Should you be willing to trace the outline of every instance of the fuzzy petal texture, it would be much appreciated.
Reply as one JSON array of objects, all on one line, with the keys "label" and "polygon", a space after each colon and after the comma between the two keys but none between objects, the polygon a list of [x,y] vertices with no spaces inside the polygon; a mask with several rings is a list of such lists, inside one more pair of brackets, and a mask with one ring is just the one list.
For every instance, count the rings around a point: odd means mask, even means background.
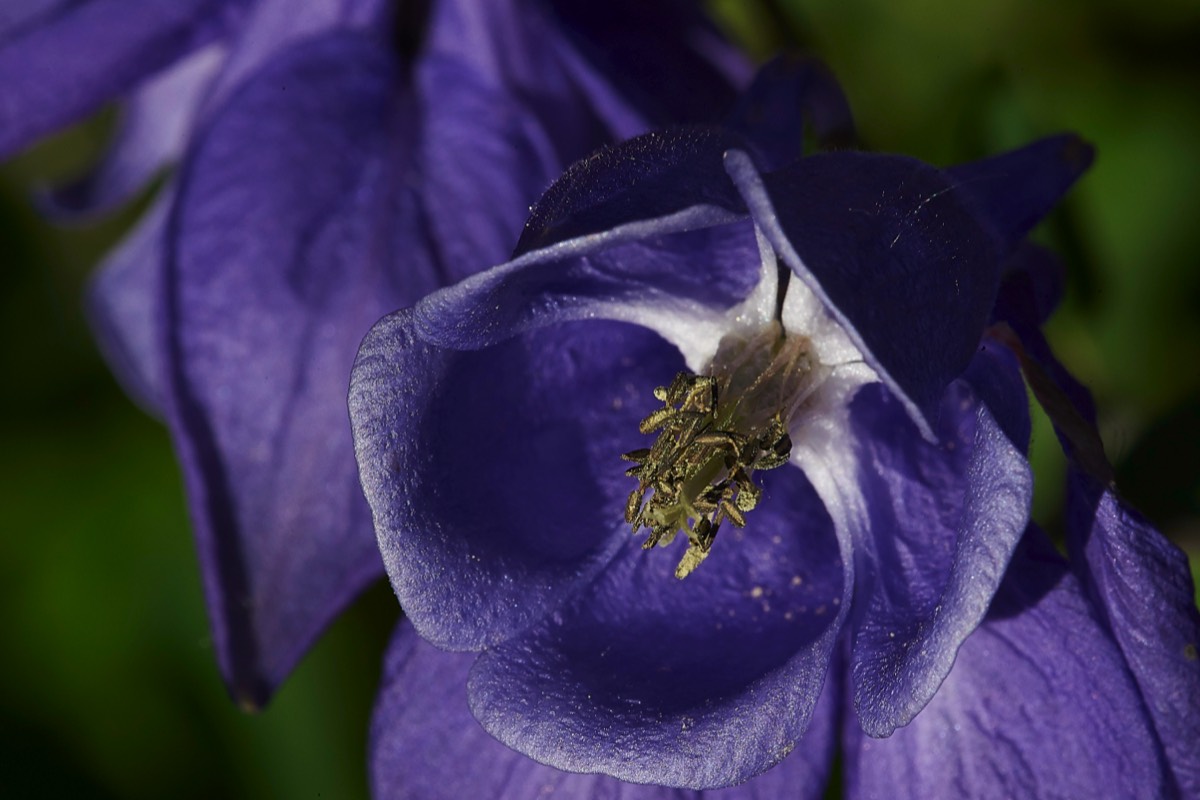
[{"label": "fuzzy petal texture", "polygon": [[1120,653],[1062,560],[1039,532],[1032,529],[1014,557],[984,624],[961,646],[953,669],[932,701],[914,721],[885,739],[869,739],[850,723],[846,735],[848,796],[862,800],[944,797],[1001,798],[1023,797],[1084,799],[1098,797],[1159,798],[1171,795],[1164,782],[1165,766],[1141,699]]},{"label": "fuzzy petal texture", "polygon": [[[1033,484],[1031,471],[1023,455],[1029,429],[1024,388],[1013,356],[994,344],[978,354],[967,379],[955,382],[947,393],[939,419],[939,445],[930,445],[918,435],[897,402],[877,385],[861,392],[852,407],[864,466],[861,482],[871,497],[869,536],[863,537],[856,552],[859,562],[852,667],[856,711],[866,733],[886,737],[898,726],[908,724],[932,698],[950,669],[960,645],[981,621],[1028,521]],[[1017,442],[1010,441],[991,410],[1005,402],[1014,408]],[[994,387],[972,385],[971,375],[1007,378],[998,398],[988,398]]]},{"label": "fuzzy petal texture", "polygon": [[156,0],[92,0],[34,18],[40,24],[27,24],[6,41],[0,42],[0,159],[12,155],[42,135],[80,119],[132,88],[140,81],[224,34],[241,12],[245,0],[179,0],[165,4]]},{"label": "fuzzy petal texture", "polygon": [[745,214],[745,207],[725,173],[724,158],[728,149],[744,145],[741,139],[717,128],[685,128],[653,132],[605,149],[577,163],[552,185],[533,208],[515,252],[519,256],[573,239],[608,234],[625,227],[702,208],[724,211],[730,216]]},{"label": "fuzzy petal texture", "polygon": [[776,768],[750,782],[729,789],[700,792],[626,783],[605,775],[567,773],[539,763],[507,747],[489,736],[469,713],[464,689],[473,656],[441,652],[419,639],[409,626],[400,626],[385,658],[383,682],[373,721],[370,745],[372,796],[377,800],[457,800],[468,797],[522,800],[532,797],[609,800],[774,800],[782,796],[802,800],[821,798],[831,762],[837,709],[834,691],[823,694],[812,728],[795,752]]}]

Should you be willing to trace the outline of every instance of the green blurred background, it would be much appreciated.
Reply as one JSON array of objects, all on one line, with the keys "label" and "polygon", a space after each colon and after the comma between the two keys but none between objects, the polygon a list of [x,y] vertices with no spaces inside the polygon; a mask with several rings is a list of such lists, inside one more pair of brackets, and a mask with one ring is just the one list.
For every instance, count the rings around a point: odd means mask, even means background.
[{"label": "green blurred background", "polygon": [[[0,168],[0,375],[0,507],[6,521],[0,548],[0,791],[6,797],[153,798],[365,798],[365,735],[382,652],[398,611],[386,585],[373,588],[319,643],[265,712],[247,716],[228,701],[216,672],[180,483],[165,430],[125,399],[99,359],[83,318],[80,297],[97,258],[125,232],[148,198],[110,220],[67,230],[47,226],[35,212],[30,194],[37,186],[75,174],[94,157],[112,123],[111,110]],[[722,23],[758,55],[797,45],[826,59],[843,82],[867,146],[946,164],[980,157],[1062,129],[1076,130],[1098,146],[1097,165],[1038,235],[1062,252],[1070,270],[1070,295],[1048,328],[1059,354],[1098,395],[1104,437],[1123,492],[1194,556],[1200,549],[1200,306],[1200,191],[1200,5],[1192,0],[987,0],[966,5],[943,0],[897,3],[884,0],[710,0]],[[1063,463],[1044,419],[1038,419],[1034,448],[1039,481],[1036,517],[1051,529],[1057,528]]]}]

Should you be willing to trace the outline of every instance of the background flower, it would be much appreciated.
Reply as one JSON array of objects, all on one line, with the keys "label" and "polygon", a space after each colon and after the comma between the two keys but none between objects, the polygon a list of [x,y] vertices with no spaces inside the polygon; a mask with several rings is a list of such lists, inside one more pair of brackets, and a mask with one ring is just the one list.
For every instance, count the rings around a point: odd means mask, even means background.
[{"label": "background flower", "polygon": [[[538,1],[338,2],[301,7],[269,0],[248,5],[212,2],[132,11],[99,1],[12,22],[0,50],[1,104],[9,149],[57,119],[134,89],[109,154],[91,176],[51,194],[52,204],[92,213],[126,197],[157,170],[186,155],[134,233],[101,267],[90,298],[100,344],[131,394],[168,423],[188,490],[218,663],[236,701],[247,707],[261,706],[333,615],[380,573],[379,559],[358,484],[345,422],[349,367],[359,339],[377,317],[510,252],[527,206],[563,167],[598,146],[640,132],[651,119],[704,119],[733,96],[724,68],[738,70],[737,56],[686,2],[637,3],[608,20]],[[638,61],[629,52],[654,30],[654,58]],[[635,88],[627,100],[617,85]]]},{"label": "background flower", "polygon": [[[5,784],[51,794],[57,786],[76,796],[339,796],[362,794],[363,733],[395,601],[381,588],[334,630],[262,718],[244,718],[231,708],[215,677],[175,465],[161,430],[131,410],[97,361],[76,304],[80,287],[98,253],[129,223],[130,215],[68,235],[49,230],[32,213],[20,185],[67,175],[94,153],[96,125],[61,139],[4,170],[4,477],[0,495],[8,512],[1,541],[5,618],[11,620],[2,644]],[[1139,508],[1176,535],[1195,528],[1195,455],[1179,442],[1195,441],[1197,372],[1179,366],[1196,362],[1195,258],[1200,236],[1185,209],[1194,205],[1200,158],[1193,147],[1200,116],[1193,87],[1198,79],[1190,56],[1196,23],[1192,4],[1171,2],[1048,7],[1044,3],[990,2],[973,16],[937,4],[783,2],[784,23],[772,24],[757,5],[748,10],[738,30],[755,31],[766,54],[784,37],[813,45],[835,70],[853,98],[863,139],[876,149],[911,153],[940,164],[968,160],[1067,126],[1085,132],[1100,150],[1099,164],[1045,233],[1060,240],[1072,271],[1067,307],[1051,322],[1059,354],[1097,391],[1102,421],[1123,489]],[[1050,478],[1037,514],[1052,530],[1057,519],[1053,473],[1063,468],[1057,445],[1042,418],[1035,419],[1034,448],[1059,459],[1036,468]]]}]

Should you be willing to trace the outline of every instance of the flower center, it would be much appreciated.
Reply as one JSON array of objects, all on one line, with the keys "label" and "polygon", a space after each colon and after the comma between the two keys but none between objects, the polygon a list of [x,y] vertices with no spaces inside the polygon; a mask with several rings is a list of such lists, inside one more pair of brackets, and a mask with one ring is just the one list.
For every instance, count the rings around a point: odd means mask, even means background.
[{"label": "flower center", "polygon": [[763,491],[753,480],[754,471],[776,468],[788,462],[792,444],[788,431],[793,417],[820,382],[820,365],[808,337],[787,333],[777,319],[750,335],[731,333],[722,339],[705,374],[678,373],[669,386],[655,388],[654,396],[664,404],[639,423],[642,434],[660,433],[651,447],[626,453],[621,457],[636,464],[625,473],[639,480],[626,505],[625,518],[635,533],[645,527],[651,531],[642,549],[669,545],[680,531],[687,534],[689,545],[675,571],[676,578],[685,578],[706,558],[721,524],[726,520],[738,527],[746,526],[746,514],[756,507]]}]

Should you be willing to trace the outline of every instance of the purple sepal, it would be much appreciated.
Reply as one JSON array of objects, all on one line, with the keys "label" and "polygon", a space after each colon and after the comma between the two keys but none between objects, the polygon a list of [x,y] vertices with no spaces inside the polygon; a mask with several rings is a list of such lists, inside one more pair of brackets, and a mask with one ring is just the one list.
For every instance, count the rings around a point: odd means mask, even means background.
[{"label": "purple sepal", "polygon": [[1200,721],[1194,712],[1195,698],[1200,696],[1200,614],[1195,606],[1192,577],[1186,556],[1118,495],[1112,483],[1112,472],[1095,425],[1095,410],[1090,394],[1057,360],[1036,323],[1037,274],[1048,266],[1036,250],[1022,257],[1002,290],[1004,322],[1012,326],[996,334],[1019,355],[1030,387],[1051,420],[1070,463],[1067,491],[1067,541],[1073,566],[1104,623],[1119,646],[1140,689],[1169,766],[1173,790],[1185,797],[1200,795],[1200,754],[1194,744],[1200,737]]},{"label": "purple sepal", "polygon": [[[625,525],[617,533],[621,546],[610,565],[577,598],[523,635],[483,652],[472,671],[469,689],[472,710],[488,732],[535,759],[570,771],[601,772],[631,781],[704,789],[743,782],[779,762],[796,747],[810,724],[849,602],[849,580],[829,515],[801,470],[789,468],[762,474],[763,502],[754,512],[753,528],[720,532],[711,559],[683,582],[672,577],[679,550],[646,553]],[[612,502],[618,523],[623,491]]]},{"label": "purple sepal", "polygon": [[80,119],[132,88],[140,81],[225,33],[246,0],[177,0],[167,3],[156,0],[93,0],[41,17],[0,45],[0,159],[13,154],[42,135]]},{"label": "purple sepal", "polygon": [[860,481],[870,502],[870,533],[856,543],[857,574],[852,658],[855,706],[864,731],[873,736],[889,736],[896,727],[909,723],[928,703],[951,668],[958,648],[982,619],[1028,521],[1033,477],[1023,454],[1029,430],[1026,396],[1014,356],[995,344],[978,353],[965,378],[952,384],[944,399],[938,425],[939,444],[933,445],[921,438],[897,401],[878,384],[860,391],[851,408],[864,467]]},{"label": "purple sepal", "polygon": [[[908,726],[896,730],[888,739],[870,739],[850,719],[845,727],[847,796],[925,800],[929,798],[1094,797],[1160,798],[1172,796],[1164,781],[1165,765],[1143,704],[1120,653],[1060,557],[1037,529],[1031,529],[1018,549],[983,624],[962,645],[950,673],[930,703]],[[1180,743],[1194,746],[1195,738]]]},{"label": "purple sepal", "polygon": [[743,785],[723,790],[699,792],[623,782],[610,776],[564,772],[537,762],[501,744],[483,731],[468,709],[465,686],[473,655],[441,652],[421,640],[408,625],[400,625],[385,657],[382,684],[372,723],[369,748],[371,791],[375,800],[457,800],[477,797],[498,800],[526,800],[533,797],[600,798],[607,800],[775,800],[780,797],[813,800],[822,796],[831,761],[837,712],[835,691],[824,692],[811,728],[792,754],[773,770]]},{"label": "purple sepal", "polygon": [[1005,250],[1015,247],[1060,200],[1065,193],[1091,164],[1094,156],[1093,148],[1077,135],[1064,134],[1043,139],[1021,148],[979,161],[952,167],[946,170],[957,187],[975,206]]},{"label": "purple sepal", "polygon": [[843,152],[810,156],[778,172],[759,175],[745,159],[730,158],[729,167],[754,217],[786,264],[815,291],[889,387],[897,394],[927,440],[935,441],[933,426],[945,387],[967,367],[977,347],[997,292],[1000,266],[991,240],[944,172],[906,157]]},{"label": "purple sepal", "polygon": [[748,59],[717,32],[695,0],[610,0],[602,4],[561,0],[546,0],[573,43],[591,65],[635,105],[645,118],[657,126],[685,123],[716,123],[736,102],[736,92],[748,82],[753,70]]},{"label": "purple sepal", "polygon": [[[184,168],[169,234],[174,245],[164,292],[168,371],[168,417],[185,473],[219,662],[232,693],[244,703],[261,704],[329,620],[381,569],[345,423],[345,389],[356,344],[375,317],[438,286],[437,276],[421,248],[418,221],[391,148],[406,135],[407,118],[397,108],[397,68],[373,38],[344,32],[313,40],[288,51],[244,86],[217,114]],[[392,259],[404,252],[406,269],[392,269]]]},{"label": "purple sepal", "polygon": [[1069,474],[1067,520],[1068,544],[1074,563],[1094,603],[1119,646],[1142,694],[1181,798],[1200,796],[1200,716],[1196,711],[1200,690],[1200,615],[1194,602],[1194,584],[1186,555],[1108,487],[1104,487],[1074,467]]},{"label": "purple sepal", "polygon": [[87,315],[102,354],[125,391],[147,412],[160,418],[163,414],[165,370],[159,324],[167,223],[175,196],[174,186],[167,186],[138,225],[104,261],[91,280],[86,299]]},{"label": "purple sepal", "polygon": [[89,217],[109,211],[130,199],[159,172],[175,162],[182,154],[196,122],[202,99],[225,58],[225,50],[217,45],[212,45],[191,54],[176,65],[139,87],[122,109],[113,142],[101,162],[81,179],[45,191],[41,202],[50,215],[61,218]]},{"label": "purple sepal", "polygon": [[807,125],[818,145],[827,148],[848,146],[856,139],[853,118],[847,101],[835,77],[825,64],[815,58],[799,56],[779,56],[762,67],[751,85],[743,94],[723,126],[739,134],[753,146],[759,163],[768,170],[785,167],[802,155],[804,130]]},{"label": "purple sepal", "polygon": [[745,208],[724,167],[724,154],[731,148],[744,146],[741,139],[720,128],[677,128],[646,134],[599,151],[569,168],[545,193],[532,210],[515,251],[515,257],[572,239],[609,231],[622,226],[675,214],[700,205],[724,210],[732,214],[745,214]]}]

